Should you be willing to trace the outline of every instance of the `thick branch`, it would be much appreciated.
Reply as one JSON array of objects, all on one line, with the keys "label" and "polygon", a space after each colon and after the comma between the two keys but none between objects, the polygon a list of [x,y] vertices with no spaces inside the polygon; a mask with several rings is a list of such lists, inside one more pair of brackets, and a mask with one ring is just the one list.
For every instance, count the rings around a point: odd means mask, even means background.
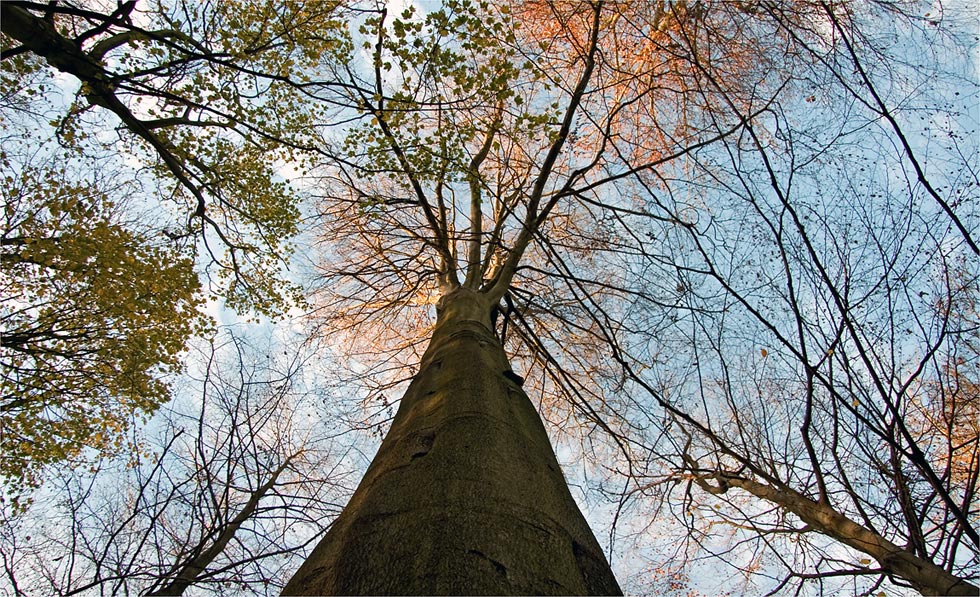
[{"label": "thick branch", "polygon": [[182,595],[185,590],[195,582],[209,565],[220,555],[242,525],[253,516],[261,500],[275,485],[282,472],[289,466],[291,461],[287,458],[272,474],[268,481],[259,487],[250,495],[249,499],[236,516],[221,531],[214,543],[184,565],[180,570],[173,581],[164,587],[149,594],[151,596],[169,596]]},{"label": "thick branch", "polygon": [[467,260],[467,273],[464,285],[471,288],[477,288],[481,281],[482,276],[481,257],[482,225],[482,188],[483,182],[480,175],[480,167],[487,157],[491,149],[495,135],[500,124],[500,109],[497,113],[480,150],[471,160],[467,170],[467,177],[470,189],[470,205],[471,211],[470,236]]},{"label": "thick branch", "polygon": [[99,62],[91,57],[75,44],[58,33],[52,24],[32,14],[23,8],[5,2],[0,4],[0,29],[3,33],[20,42],[32,52],[44,58],[51,66],[80,80],[87,91],[86,98],[91,104],[106,108],[118,116],[129,130],[150,144],[180,183],[192,193],[199,203],[195,215],[204,217],[205,200],[200,190],[189,178],[185,169],[168,142],[158,136],[132,113],[125,104],[116,97],[114,84],[110,80],[110,76]]},{"label": "thick branch", "polygon": [[814,501],[787,487],[777,488],[748,479],[721,473],[713,477],[719,484],[711,493],[723,493],[730,487],[737,487],[793,513],[813,529],[853,548],[869,555],[879,562],[884,572],[897,576],[912,583],[916,589],[926,595],[978,595],[980,588],[950,573],[928,560],[919,557],[849,519],[826,504]]},{"label": "thick branch", "polygon": [[381,55],[385,31],[384,22],[387,15],[387,9],[381,9],[379,19],[377,41],[375,47],[375,90],[376,104],[370,101],[362,90],[358,90],[363,105],[376,120],[381,131],[404,172],[422,210],[427,223],[434,233],[435,240],[432,244],[439,253],[442,261],[440,275],[440,284],[443,288],[444,292],[459,286],[455,260],[449,237],[449,231],[441,225],[440,218],[435,214],[418,177],[397,137],[387,121],[384,102],[385,97],[382,82]]},{"label": "thick branch", "polygon": [[600,20],[603,4],[600,0],[595,4],[588,51],[584,58],[585,67],[573,91],[556,139],[551,145],[532,188],[527,208],[526,219],[519,235],[497,279],[488,292],[492,302],[499,301],[506,291],[531,240],[542,222],[543,218],[539,218],[538,209],[547,183],[550,179],[556,162],[567,141],[579,107],[585,95],[596,65]]}]

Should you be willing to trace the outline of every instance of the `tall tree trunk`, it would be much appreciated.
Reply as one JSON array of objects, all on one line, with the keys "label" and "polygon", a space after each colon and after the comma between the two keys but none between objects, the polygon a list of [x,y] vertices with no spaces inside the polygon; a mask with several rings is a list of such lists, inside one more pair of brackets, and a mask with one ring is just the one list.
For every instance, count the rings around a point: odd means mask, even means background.
[{"label": "tall tree trunk", "polygon": [[460,288],[441,300],[437,325],[418,372],[402,400],[392,426],[354,496],[320,544],[285,587],[284,594],[526,594],[621,594],[599,545],[570,494],[541,421],[490,327],[490,303],[484,295]]}]

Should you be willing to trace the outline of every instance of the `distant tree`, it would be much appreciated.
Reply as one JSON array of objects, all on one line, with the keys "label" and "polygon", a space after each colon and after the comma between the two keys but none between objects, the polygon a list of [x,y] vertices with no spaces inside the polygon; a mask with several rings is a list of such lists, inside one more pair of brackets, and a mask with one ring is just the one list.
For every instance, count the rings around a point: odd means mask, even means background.
[{"label": "distant tree", "polygon": [[328,423],[308,418],[310,391],[302,380],[309,358],[270,359],[242,338],[222,333],[203,355],[204,375],[173,404],[164,407],[150,425],[154,436],[142,442],[143,452],[128,457],[102,460],[94,469],[60,474],[57,487],[25,512],[7,511],[6,529],[0,541],[9,586],[17,595],[119,594],[180,595],[193,585],[219,594],[277,594],[283,583],[281,570],[292,566],[294,553],[304,554],[340,509],[339,501],[347,496],[345,458],[352,445],[328,437]]}]

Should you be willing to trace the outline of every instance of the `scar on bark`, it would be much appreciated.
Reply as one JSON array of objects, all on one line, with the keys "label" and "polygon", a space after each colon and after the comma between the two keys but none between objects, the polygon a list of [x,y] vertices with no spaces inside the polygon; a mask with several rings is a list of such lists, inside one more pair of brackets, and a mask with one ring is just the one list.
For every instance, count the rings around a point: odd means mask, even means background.
[{"label": "scar on bark", "polygon": [[512,371],[508,369],[503,372],[504,377],[512,381],[518,385],[522,387],[524,383],[524,378]]},{"label": "scar on bark", "polygon": [[417,440],[418,444],[415,451],[411,454],[411,459],[415,460],[428,454],[434,442],[434,433],[431,432],[424,435]]},{"label": "scar on bark", "polygon": [[468,553],[475,555],[481,558],[486,560],[492,564],[497,573],[498,573],[505,577],[508,577],[507,567],[501,563],[493,559],[481,552],[477,550],[469,549]]}]

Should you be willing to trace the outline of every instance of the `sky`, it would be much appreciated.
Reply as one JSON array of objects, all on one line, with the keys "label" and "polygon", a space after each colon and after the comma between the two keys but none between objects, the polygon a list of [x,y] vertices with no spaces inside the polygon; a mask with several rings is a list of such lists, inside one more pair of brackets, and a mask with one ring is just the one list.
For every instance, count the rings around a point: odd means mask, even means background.
[{"label": "sky", "polygon": [[[644,512],[644,504],[627,511],[617,524],[612,559],[614,569],[625,589],[649,587],[641,579],[650,579],[649,561],[661,559],[679,544],[676,539],[687,532],[671,519],[659,519],[653,532],[646,528],[649,512]],[[978,79],[976,45],[973,41],[973,62],[963,63],[962,80],[934,81],[929,96],[944,99],[958,98],[957,86],[963,82],[962,99],[951,99],[956,108],[962,107],[959,118],[951,122],[944,115],[947,111],[926,109],[922,111],[936,136],[918,137],[913,148],[924,156],[930,167],[941,168],[950,151],[941,136],[951,131],[963,134],[965,139],[958,147],[975,152],[977,145],[977,126],[980,119],[975,83]],[[580,457],[579,448],[568,443],[558,442],[556,450],[575,498],[591,523],[600,543],[605,547],[611,543],[609,529],[616,514],[614,503],[597,499],[594,493],[584,488],[602,477],[601,473],[590,469]],[[279,345],[287,348],[295,335],[304,331],[305,324],[295,309],[280,321],[261,320],[256,324],[226,308],[219,299],[207,303],[208,313],[224,328],[231,328],[246,336],[269,340],[271,350],[278,351]],[[763,590],[767,581],[755,579],[749,584],[733,584],[730,568],[718,566],[709,560],[695,558],[690,566],[680,572],[686,575],[689,586],[705,594],[715,594],[723,590],[754,593]],[[353,467],[364,467],[380,441],[370,430],[364,430],[357,439],[358,453],[351,462]],[[326,357],[319,366],[322,370],[312,367],[305,373],[314,379],[332,375],[335,364]],[[891,88],[889,97],[899,104],[908,92],[921,90],[924,83],[910,79],[911,89]],[[961,184],[970,184],[976,177],[976,172],[965,172],[957,176]],[[66,77],[58,77],[58,83],[68,97],[73,86]],[[713,507],[711,499],[700,494],[698,505],[708,509]],[[400,11],[410,5],[407,1],[390,4],[391,12]],[[285,178],[293,175],[293,170],[286,163],[278,170]],[[721,550],[728,546],[724,534],[720,534],[716,547]],[[357,404],[362,397],[354,395],[348,397],[349,403]],[[895,184],[901,186],[905,177],[895,173]],[[319,346],[331,349],[331,339],[324,339]],[[424,12],[429,3],[422,2],[414,5]],[[194,370],[200,363],[189,363],[189,369]],[[132,158],[125,158],[128,165],[136,165]],[[972,229],[976,229],[976,219],[970,219]],[[956,3],[948,5],[950,11],[957,9]],[[977,211],[975,206],[969,216],[975,218]],[[736,558],[746,558],[746,553],[738,553]],[[918,51],[917,47],[910,47],[910,53]],[[301,265],[296,271],[306,270]]]}]

